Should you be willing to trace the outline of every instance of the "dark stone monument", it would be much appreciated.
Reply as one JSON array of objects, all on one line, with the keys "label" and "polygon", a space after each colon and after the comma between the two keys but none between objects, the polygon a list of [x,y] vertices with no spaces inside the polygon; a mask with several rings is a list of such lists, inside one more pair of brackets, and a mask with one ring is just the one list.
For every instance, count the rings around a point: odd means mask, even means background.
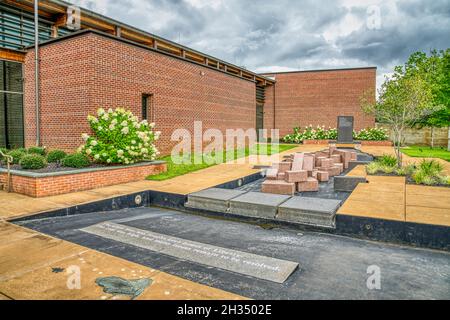
[{"label": "dark stone monument", "polygon": [[353,139],[354,117],[352,116],[339,116],[338,119],[338,135],[337,142],[340,143],[354,143]]}]

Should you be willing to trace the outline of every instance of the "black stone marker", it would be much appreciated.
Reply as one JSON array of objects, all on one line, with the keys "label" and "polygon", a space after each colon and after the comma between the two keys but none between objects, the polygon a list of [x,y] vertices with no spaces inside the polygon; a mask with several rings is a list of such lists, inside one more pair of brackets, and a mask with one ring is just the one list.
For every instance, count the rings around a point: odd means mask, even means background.
[{"label": "black stone marker", "polygon": [[338,119],[338,135],[337,142],[340,143],[353,143],[353,135],[354,121],[354,117],[352,116],[339,116]]}]

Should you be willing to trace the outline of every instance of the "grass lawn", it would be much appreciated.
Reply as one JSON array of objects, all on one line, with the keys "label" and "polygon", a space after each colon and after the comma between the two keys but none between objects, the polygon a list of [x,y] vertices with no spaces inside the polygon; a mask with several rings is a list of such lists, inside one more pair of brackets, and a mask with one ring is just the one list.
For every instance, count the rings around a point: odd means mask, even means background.
[{"label": "grass lawn", "polygon": [[448,149],[442,147],[436,148],[416,146],[413,146],[409,147],[400,149],[403,153],[409,156],[414,157],[435,158],[439,158],[448,161],[450,161],[450,152],[446,150]]},{"label": "grass lawn", "polygon": [[[167,156],[160,159],[167,162],[167,172],[158,175],[150,176],[146,179],[156,181],[163,181],[192,172],[207,168],[217,164],[209,164],[204,161],[207,156],[203,156],[202,159],[203,160],[201,164],[194,164],[194,155],[191,155],[191,164],[177,164],[173,163],[171,156]],[[243,153],[238,154],[237,150],[225,152],[224,150],[223,154],[224,163],[228,157],[235,160],[242,157],[242,156],[246,157],[250,155],[250,151],[249,148],[246,148]],[[280,153],[296,147],[296,145],[291,145],[279,144],[279,151]],[[273,152],[270,143],[267,147],[267,155],[271,155],[276,153],[274,150]],[[261,154],[262,149],[260,148],[260,144],[257,145],[257,150],[253,150],[252,155],[257,154]]]}]

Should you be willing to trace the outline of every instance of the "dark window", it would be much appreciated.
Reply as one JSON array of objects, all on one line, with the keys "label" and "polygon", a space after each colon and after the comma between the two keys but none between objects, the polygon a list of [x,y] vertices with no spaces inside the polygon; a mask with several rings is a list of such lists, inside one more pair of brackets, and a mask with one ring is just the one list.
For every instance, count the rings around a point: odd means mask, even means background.
[{"label": "dark window", "polygon": [[0,147],[7,147],[9,148],[22,147],[24,141],[23,118],[23,94],[22,71],[22,64],[13,62],[0,60]]},{"label": "dark window", "polygon": [[142,118],[143,120],[147,120],[151,122],[153,121],[153,117],[152,114],[153,110],[152,105],[153,99],[153,95],[149,94],[143,94],[142,97]]}]

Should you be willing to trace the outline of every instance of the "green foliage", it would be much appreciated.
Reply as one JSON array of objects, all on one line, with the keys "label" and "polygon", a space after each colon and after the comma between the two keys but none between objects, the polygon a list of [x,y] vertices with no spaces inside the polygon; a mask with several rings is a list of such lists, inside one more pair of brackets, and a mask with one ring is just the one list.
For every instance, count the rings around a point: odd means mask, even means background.
[{"label": "green foliage", "polygon": [[382,155],[382,156],[377,158],[376,161],[378,163],[381,165],[391,167],[395,167],[397,164],[397,158],[391,155]]},{"label": "green foliage", "polygon": [[434,104],[433,88],[423,75],[416,73],[406,73],[406,67],[400,66],[395,68],[394,74],[390,78],[386,78],[379,91],[379,99],[374,103],[372,97],[373,93],[369,92],[365,93],[361,100],[361,105],[364,112],[374,116],[380,121],[391,125],[393,139],[398,166],[400,167],[402,162],[402,155],[400,148],[403,138],[404,130],[412,124],[436,112],[442,110],[443,106]]},{"label": "green foliage", "polygon": [[110,109],[107,111],[101,108],[97,112],[98,117],[88,116],[88,120],[91,128],[94,134],[91,138],[88,134],[83,134],[84,144],[79,148],[79,152],[91,157],[95,162],[109,164],[131,164],[145,160],[154,160],[159,153],[154,144],[154,142],[159,138],[160,132],[153,132],[154,124],[149,124],[146,120],[139,122],[137,117],[130,112],[122,108],[118,108],[115,110]]},{"label": "green foliage", "polygon": [[[315,129],[312,125],[302,130],[300,127],[294,128],[294,133],[285,136],[282,140],[287,143],[301,143],[305,140],[336,140],[338,135],[336,128],[331,128],[327,129],[323,126],[317,126]],[[387,130],[380,128],[370,128],[364,129],[358,132],[354,131],[353,134],[354,139],[358,140],[371,141],[383,141],[388,139]]]},{"label": "green foliage", "polygon": [[19,164],[21,159],[27,154],[25,150],[24,152],[24,149],[16,149],[11,151],[7,154],[10,155],[13,159],[13,163],[15,164]]},{"label": "green foliage", "polygon": [[49,152],[47,156],[47,161],[50,163],[56,163],[62,160],[67,156],[66,152],[65,152],[61,150],[53,150]]},{"label": "green foliage", "polygon": [[417,169],[412,176],[414,180],[417,184],[433,185],[448,184],[449,180],[449,177],[443,175],[443,171],[444,169],[442,164],[435,160],[423,160],[419,165]]},{"label": "green foliage", "polygon": [[83,154],[77,153],[66,156],[62,161],[62,165],[65,167],[76,168],[84,168],[89,166],[90,165],[90,161],[88,157]]},{"label": "green foliage", "polygon": [[433,98],[433,104],[443,106],[443,108],[429,115],[417,120],[414,124],[417,124],[421,127],[445,127],[450,126],[450,47],[449,49],[438,51],[432,50],[429,55],[423,52],[416,52],[410,56],[401,73],[406,77],[418,75],[424,79],[431,89]]},{"label": "green foliage", "polygon": [[22,157],[20,161],[20,166],[21,164],[22,169],[31,170],[35,170],[44,168],[47,166],[47,162],[44,156],[37,154],[27,154]]},{"label": "green foliage", "polygon": [[44,147],[31,147],[26,151],[30,154],[36,154],[40,155],[45,156],[46,150]]},{"label": "green foliage", "polygon": [[391,156],[383,156],[372,162],[366,166],[366,172],[370,175],[375,175],[379,173],[390,174],[395,174],[399,176],[404,176],[411,177],[417,184],[432,185],[450,185],[450,177],[443,175],[444,168],[442,164],[435,160],[430,161],[426,160],[422,161],[418,166],[411,164],[398,168],[396,165],[396,159]]},{"label": "green foliage", "polygon": [[413,175],[416,169],[416,166],[412,164],[410,164],[396,169],[395,171],[397,175],[402,176],[409,176]]},{"label": "green foliage", "polygon": [[397,173],[397,175],[400,169],[401,168],[397,168],[397,158],[391,155],[383,155],[383,156],[376,158],[376,160],[372,162],[368,165],[366,166],[366,170],[368,174],[373,175],[380,173],[390,174]]},{"label": "green foliage", "polygon": [[9,149],[4,148],[0,148],[0,151],[4,154],[6,155],[9,151],[7,150]]},{"label": "green foliage", "polygon": [[366,129],[362,129],[362,130],[358,132],[354,131],[353,136],[355,140],[366,141],[385,141],[389,138],[387,129],[382,128],[370,128]]},{"label": "green foliage", "polygon": [[450,152],[446,148],[438,147],[433,148],[420,146],[411,146],[401,149],[402,152],[407,155],[412,157],[431,158],[439,158],[448,161],[450,161]]}]

